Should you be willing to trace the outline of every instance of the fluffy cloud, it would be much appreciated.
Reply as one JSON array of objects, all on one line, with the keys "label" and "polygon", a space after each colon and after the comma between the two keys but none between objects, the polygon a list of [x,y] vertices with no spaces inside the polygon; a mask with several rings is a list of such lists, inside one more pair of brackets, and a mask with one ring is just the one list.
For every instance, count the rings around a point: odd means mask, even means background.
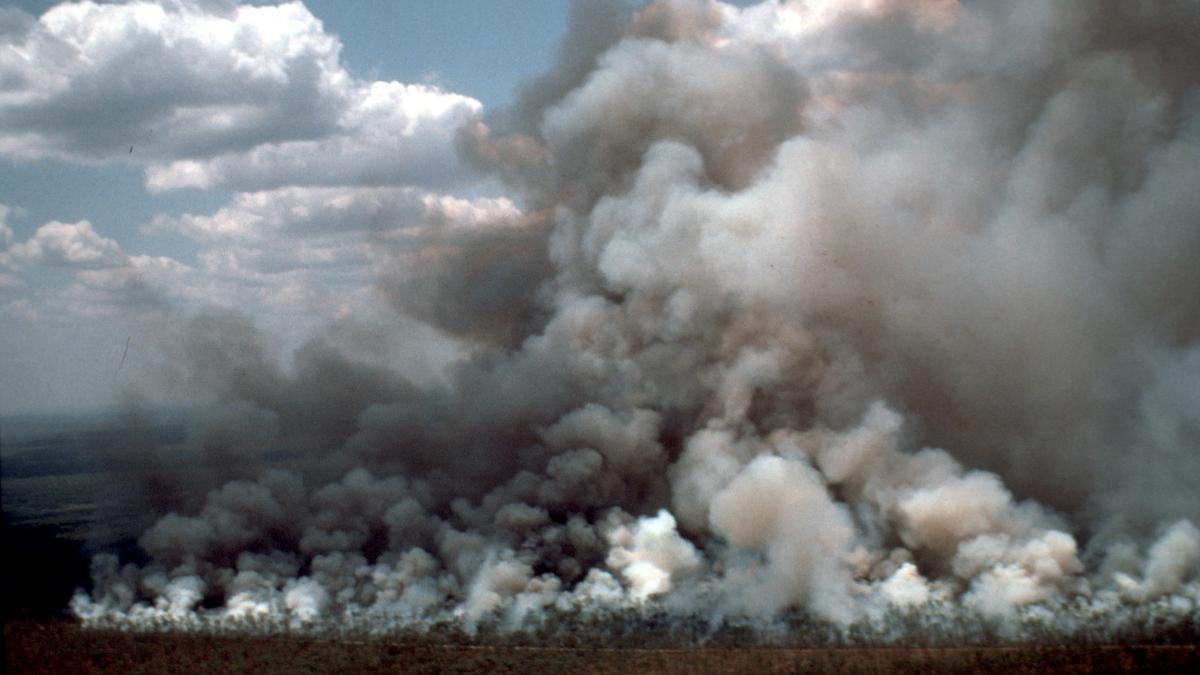
[{"label": "fluffy cloud", "polygon": [[[22,276],[39,267],[50,267],[68,270],[72,273],[71,281],[61,289],[25,289],[33,295],[8,302],[9,314],[34,320],[48,311],[51,315],[96,316],[123,312],[162,309],[179,300],[204,301],[193,285],[192,268],[168,256],[129,255],[116,241],[97,232],[89,221],[66,223],[54,221],[42,225],[26,240],[11,244],[12,233],[2,221],[8,209],[0,204],[0,230],[5,248],[0,250],[0,289],[24,287]],[[42,311],[23,311],[36,306]]]},{"label": "fluffy cloud", "polygon": [[3,151],[18,157],[50,156],[98,159],[124,152],[129,145],[150,156],[207,154],[258,143],[319,136],[335,129],[349,81],[337,62],[339,43],[323,33],[320,23],[299,3],[261,7],[243,6],[226,15],[214,15],[188,3],[168,5],[146,2],[111,5],[88,2],[58,5],[10,36],[0,63],[5,81],[16,84],[0,97],[5,110]]},{"label": "fluffy cloud", "polygon": [[[89,221],[84,220],[76,223],[51,222],[39,227],[31,238],[23,242],[9,245],[6,251],[0,254],[0,267],[18,268],[39,263],[89,268],[98,268],[120,266],[128,262],[128,258],[116,241],[97,234]],[[4,234],[6,240],[11,240],[11,231],[6,228]]]},{"label": "fluffy cloud", "polygon": [[480,113],[479,101],[421,85],[357,81],[339,63],[340,42],[299,1],[275,6],[230,6],[191,2],[104,4],[86,2],[56,6],[37,19],[9,10],[0,21],[4,42],[0,50],[0,154],[20,159],[48,157],[88,161],[122,157],[149,163],[146,182],[151,189],[231,187],[266,188],[286,184],[371,184],[449,182],[461,174],[451,147],[457,127]]},{"label": "fluffy cloud", "polygon": [[[236,195],[228,205],[212,213],[157,218],[145,228],[151,233],[176,233],[199,242],[204,247],[198,255],[199,266],[214,285],[227,288],[221,295],[228,298],[231,292],[254,305],[267,304],[307,313],[331,300],[328,294],[357,294],[373,287],[380,279],[391,306],[430,320],[445,292],[438,280],[461,269],[463,260],[489,256],[501,247],[519,246],[544,230],[539,219],[526,216],[509,198],[464,198],[427,192],[411,187],[292,187]],[[493,312],[511,313],[505,302],[494,303]],[[482,293],[460,283],[462,292]],[[511,271],[512,266],[504,262],[496,268]]]},{"label": "fluffy cloud", "polygon": [[428,235],[436,228],[457,231],[480,227],[503,226],[515,224],[521,213],[508,198],[481,198],[472,200],[426,192],[412,187],[310,188],[290,187],[267,191],[238,193],[227,206],[210,215],[187,214],[177,217],[159,216],[146,228],[153,233],[174,232],[202,242],[267,242],[283,235],[300,238],[332,233],[371,232],[392,237]]},{"label": "fluffy cloud", "polygon": [[482,106],[474,99],[441,91],[435,87],[385,81],[354,86],[344,97],[347,104],[334,129],[320,138],[291,140],[261,144],[249,150],[226,152],[208,159],[184,159],[147,167],[147,186],[155,191],[183,188],[235,187],[261,190],[281,185],[341,184],[366,185],[402,184],[445,185],[462,183],[468,175],[458,163],[453,148],[456,130],[479,115]]},{"label": "fluffy cloud", "polygon": [[11,208],[3,204],[0,204],[0,251],[5,251],[10,245],[13,238],[13,232],[7,223],[8,214],[11,212]]},{"label": "fluffy cloud", "polygon": [[[8,250],[11,245],[14,235],[12,229],[8,226],[7,221],[8,214],[12,210],[7,206],[0,203],[0,268],[11,266],[5,261],[9,254]],[[14,288],[21,285],[20,280],[12,274],[4,271],[0,271],[0,289]]]},{"label": "fluffy cloud", "polygon": [[[20,161],[47,158],[76,162],[129,161],[145,165],[147,189],[216,188],[239,190],[226,207],[207,214],[160,215],[142,229],[145,235],[181,235],[201,244],[194,261],[141,255],[129,241],[104,237],[87,221],[45,224],[25,241],[17,241],[0,212],[0,281],[7,307],[27,318],[214,305],[250,307],[273,326],[312,329],[311,322],[282,319],[288,315],[326,320],[351,313],[375,318],[411,303],[392,295],[390,304],[380,304],[373,289],[382,266],[407,283],[435,273],[462,247],[479,249],[524,231],[525,217],[510,199],[465,199],[430,190],[470,179],[454,152],[459,128],[482,114],[479,101],[429,86],[356,79],[339,62],[340,43],[301,2],[259,6],[194,0],[136,1],[63,3],[35,17],[13,8],[0,11],[0,155]],[[70,275],[51,276],[36,267],[59,267]]]},{"label": "fluffy cloud", "polygon": [[522,212],[508,197],[463,198],[406,187],[294,187],[236,195],[227,206],[209,214],[159,218],[146,227],[148,232],[181,234],[203,244],[197,260],[206,277],[226,289],[222,297],[237,297],[255,307],[271,306],[277,312],[336,318],[351,314],[379,318],[381,313],[398,313],[427,323],[453,335],[474,338],[506,336],[514,340],[519,328],[534,318],[535,309],[512,302],[512,293],[532,293],[548,272],[545,252],[546,214]]},{"label": "fluffy cloud", "polygon": [[203,302],[205,298],[197,296],[193,282],[193,269],[169,257],[136,255],[127,257],[125,264],[107,268],[80,270],[75,277],[75,282],[58,294],[57,301],[70,313],[82,316],[102,314],[125,314],[132,312],[164,310],[180,302]]}]

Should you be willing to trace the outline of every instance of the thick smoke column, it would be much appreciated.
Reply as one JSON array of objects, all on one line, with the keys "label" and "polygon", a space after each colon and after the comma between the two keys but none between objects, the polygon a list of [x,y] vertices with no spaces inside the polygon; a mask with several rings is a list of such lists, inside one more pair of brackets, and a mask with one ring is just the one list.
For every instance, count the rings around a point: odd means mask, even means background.
[{"label": "thick smoke column", "polygon": [[[434,258],[417,261],[399,251],[379,284],[390,305],[470,344],[471,356],[448,372],[445,386],[421,386],[316,341],[299,351],[291,371],[272,363],[249,321],[221,311],[197,317],[166,347],[196,387],[222,403],[192,441],[225,469],[202,498],[182,496],[139,540],[150,561],[139,567],[97,557],[94,590],[72,604],[85,620],[306,624],[324,619],[382,624],[537,627],[548,612],[589,613],[656,607],[683,616],[762,622],[797,609],[842,626],[905,612],[983,618],[1011,626],[1047,621],[1063,633],[1141,613],[1195,624],[1200,607],[1200,111],[1200,5],[1187,1],[1161,3],[885,1],[768,3],[744,9],[701,0],[660,0],[632,13],[601,3],[580,3],[556,69],[527,86],[514,109],[462,129],[460,150],[519,194],[525,212],[513,220],[447,232]],[[299,447],[300,458],[265,470],[264,450]]]}]

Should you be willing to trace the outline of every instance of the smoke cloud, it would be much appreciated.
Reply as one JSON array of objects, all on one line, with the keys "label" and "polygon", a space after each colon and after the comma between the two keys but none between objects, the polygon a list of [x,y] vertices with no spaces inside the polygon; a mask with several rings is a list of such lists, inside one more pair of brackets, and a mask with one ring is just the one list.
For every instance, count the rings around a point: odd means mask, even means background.
[{"label": "smoke cloud", "polygon": [[[210,476],[155,476],[187,496],[139,537],[148,562],[123,566],[110,555],[94,559],[94,587],[71,604],[84,621],[139,625],[310,626],[329,621],[373,626],[544,629],[550,616],[599,617],[652,612],[769,627],[798,611],[839,628],[866,624],[879,640],[905,634],[887,617],[922,616],[925,625],[1002,626],[1001,636],[1114,634],[1140,621],[1197,627],[1200,612],[1200,168],[1200,7],[1193,2],[768,2],[744,9],[709,0],[659,0],[633,12],[600,2],[579,3],[556,69],[526,86],[514,108],[460,127],[462,157],[504,181],[522,212],[445,234],[422,260],[397,250],[385,255],[378,286],[387,305],[463,341],[466,356],[429,384],[315,340],[297,352],[292,367],[276,363],[249,319],[219,310],[193,317],[163,343],[178,376],[218,403],[190,441],[216,468]],[[287,462],[265,456],[286,446]]]}]

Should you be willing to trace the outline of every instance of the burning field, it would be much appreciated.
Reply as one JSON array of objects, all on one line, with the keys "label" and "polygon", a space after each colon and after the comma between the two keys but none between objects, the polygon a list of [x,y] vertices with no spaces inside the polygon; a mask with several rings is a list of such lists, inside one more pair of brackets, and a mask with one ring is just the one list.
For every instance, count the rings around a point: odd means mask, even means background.
[{"label": "burning field", "polygon": [[[461,351],[436,379],[420,377],[318,334],[279,361],[267,330],[231,306],[160,312],[153,325],[165,379],[184,384],[197,403],[181,437],[166,443],[148,431],[154,384],[133,382],[121,426],[128,438],[104,457],[123,477],[107,497],[114,512],[138,514],[137,550],[93,555],[88,586],[69,600],[76,623],[6,624],[6,666],[63,658],[65,670],[187,663],[193,651],[216,671],[257,669],[264,652],[334,670],[477,668],[574,672],[723,670],[885,672],[1181,669],[1195,663],[1200,621],[1200,33],[1200,3],[895,1],[767,2],[747,8],[703,0],[657,0],[637,9],[607,2],[578,2],[554,69],[526,85],[511,110],[463,118],[452,141],[459,158],[506,189],[506,198],[425,201],[421,228],[375,229],[361,239],[376,258],[372,300]],[[314,219],[363,210],[288,193]],[[377,206],[392,197],[365,187],[351,195]],[[78,644],[66,654],[38,645]]]}]

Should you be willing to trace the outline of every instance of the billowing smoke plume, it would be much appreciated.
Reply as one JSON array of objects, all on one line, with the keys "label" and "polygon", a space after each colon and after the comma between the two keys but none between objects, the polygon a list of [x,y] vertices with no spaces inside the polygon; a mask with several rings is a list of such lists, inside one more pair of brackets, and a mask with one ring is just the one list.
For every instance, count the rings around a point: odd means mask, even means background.
[{"label": "billowing smoke plume", "polygon": [[[192,442],[228,475],[168,479],[192,488],[139,539],[150,560],[139,567],[97,557],[94,590],[72,604],[84,619],[194,623],[362,621],[383,625],[536,628],[547,615],[651,611],[762,625],[798,611],[841,627],[911,612],[1028,626],[1038,621],[1070,634],[1131,615],[1196,625],[1200,604],[1200,26],[1197,3],[895,1],[770,2],[744,9],[704,0],[659,0],[631,13],[602,3],[580,3],[556,69],[526,86],[513,109],[461,129],[462,154],[509,185],[525,211],[517,220],[448,234],[431,261],[397,255],[378,283],[389,304],[463,341],[471,355],[430,386],[315,341],[297,353],[291,371],[274,363],[249,320],[216,311],[196,318],[169,344],[183,377],[221,403]],[[290,448],[287,461],[270,461],[268,449]]]}]

